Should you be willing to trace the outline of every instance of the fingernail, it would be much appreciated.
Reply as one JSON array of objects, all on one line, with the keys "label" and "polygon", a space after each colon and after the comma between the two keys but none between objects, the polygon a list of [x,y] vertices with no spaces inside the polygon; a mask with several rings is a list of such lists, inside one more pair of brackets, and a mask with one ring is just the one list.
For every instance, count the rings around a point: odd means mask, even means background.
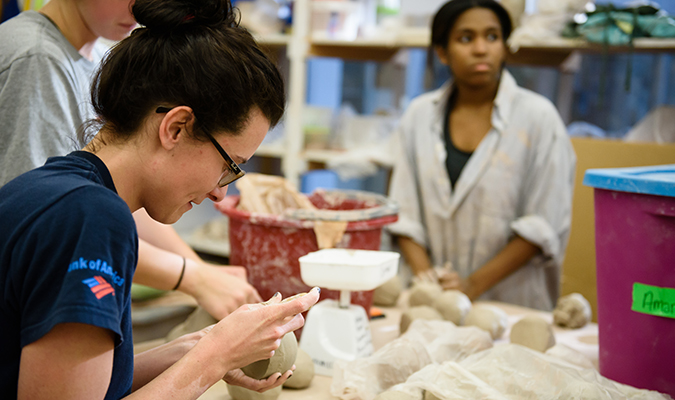
[{"label": "fingernail", "polygon": [[320,295],[321,292],[321,288],[319,287],[314,287]]},{"label": "fingernail", "polygon": [[276,380],[280,379],[283,375],[281,373],[277,373],[279,374],[277,378],[276,379]]},{"label": "fingernail", "polygon": [[277,297],[281,296],[281,293],[277,291],[272,297],[275,298],[273,297]]}]

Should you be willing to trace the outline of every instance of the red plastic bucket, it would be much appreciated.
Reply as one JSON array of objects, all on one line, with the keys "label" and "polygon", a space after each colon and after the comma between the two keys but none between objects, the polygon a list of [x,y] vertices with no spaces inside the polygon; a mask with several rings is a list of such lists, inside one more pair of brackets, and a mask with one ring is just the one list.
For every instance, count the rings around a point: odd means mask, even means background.
[{"label": "red plastic bucket", "polygon": [[[377,194],[359,191],[330,191],[316,190],[308,199],[319,209],[315,211],[296,210],[288,216],[249,213],[236,209],[239,202],[239,196],[228,196],[215,207],[229,217],[230,263],[246,267],[249,281],[258,291],[263,299],[269,299],[277,290],[285,297],[307,291],[311,288],[301,281],[299,258],[311,252],[319,250],[313,228],[315,220],[349,220],[342,240],[334,247],[367,250],[380,250],[382,227],[397,220],[397,208],[385,197]],[[368,313],[372,304],[372,291],[351,292],[352,303],[361,305]],[[339,299],[339,292],[322,288],[321,299]]]},{"label": "red plastic bucket", "polygon": [[[675,193],[675,166],[654,172],[656,167],[607,170],[588,170],[584,183],[594,187],[599,341],[599,368],[602,375],[613,380],[639,388],[659,391],[675,397],[675,305],[660,300],[675,293],[675,197],[666,194]],[[658,187],[650,184],[655,182],[665,184]]]}]

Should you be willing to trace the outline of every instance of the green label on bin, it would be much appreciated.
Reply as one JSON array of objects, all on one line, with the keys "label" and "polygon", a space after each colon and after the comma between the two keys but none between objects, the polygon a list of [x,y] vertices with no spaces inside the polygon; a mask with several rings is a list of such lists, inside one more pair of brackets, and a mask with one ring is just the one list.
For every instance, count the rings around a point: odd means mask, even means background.
[{"label": "green label on bin", "polygon": [[633,288],[633,301],[631,309],[637,312],[658,316],[671,318],[675,318],[675,289],[658,287],[639,283],[634,283]]}]

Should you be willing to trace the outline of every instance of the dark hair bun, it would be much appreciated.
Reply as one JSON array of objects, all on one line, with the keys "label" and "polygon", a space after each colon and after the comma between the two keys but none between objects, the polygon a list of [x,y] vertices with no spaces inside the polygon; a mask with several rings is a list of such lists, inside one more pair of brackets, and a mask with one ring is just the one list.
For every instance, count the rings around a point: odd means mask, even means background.
[{"label": "dark hair bun", "polygon": [[226,25],[231,26],[237,25],[236,17],[230,0],[136,0],[131,10],[137,22],[154,32],[169,32],[181,28],[200,26],[213,27]]}]

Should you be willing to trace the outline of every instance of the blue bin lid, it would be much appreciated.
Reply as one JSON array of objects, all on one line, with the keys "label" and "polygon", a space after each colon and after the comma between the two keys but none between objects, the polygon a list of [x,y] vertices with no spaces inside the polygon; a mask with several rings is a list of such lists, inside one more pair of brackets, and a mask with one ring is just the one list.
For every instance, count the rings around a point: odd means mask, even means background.
[{"label": "blue bin lid", "polygon": [[586,171],[583,184],[595,188],[635,193],[675,197],[675,164],[670,165],[665,165],[641,167],[623,168],[590,169]]}]

